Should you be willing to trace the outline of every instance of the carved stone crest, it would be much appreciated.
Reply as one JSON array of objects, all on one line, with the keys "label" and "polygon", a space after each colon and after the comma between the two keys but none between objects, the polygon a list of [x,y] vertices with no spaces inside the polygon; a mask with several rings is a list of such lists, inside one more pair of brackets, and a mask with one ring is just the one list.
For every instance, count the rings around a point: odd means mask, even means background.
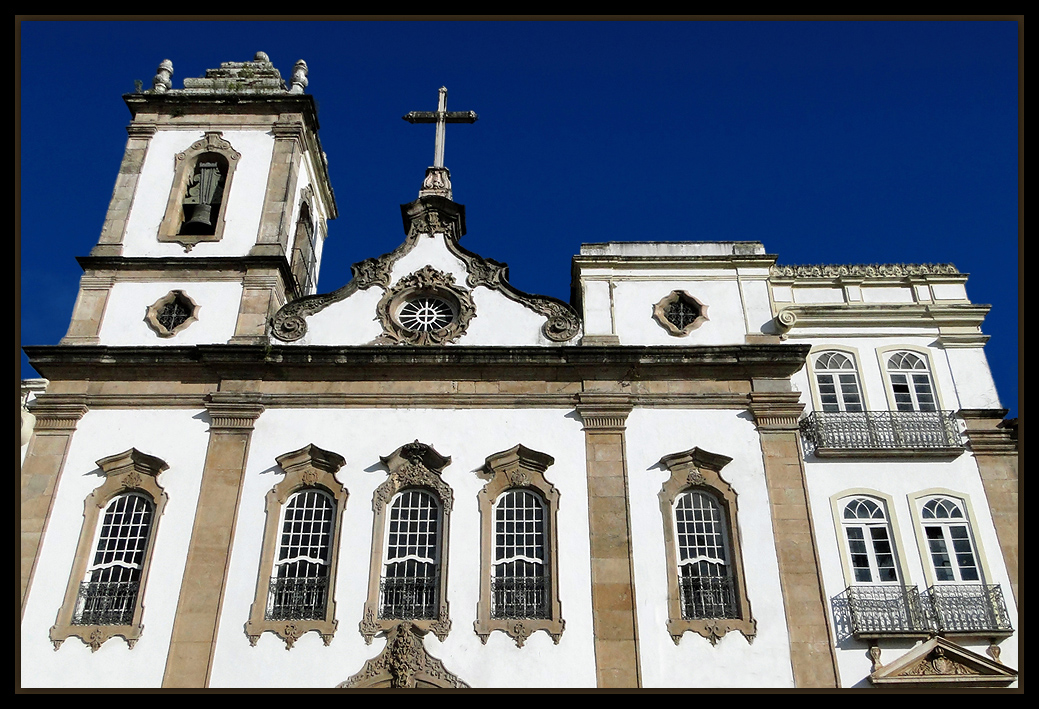
[{"label": "carved stone crest", "polygon": [[466,332],[469,322],[477,315],[470,293],[455,285],[454,277],[427,265],[418,271],[402,278],[391,288],[387,290],[377,306],[377,315],[383,327],[383,334],[372,344],[439,345],[455,341]]},{"label": "carved stone crest", "polygon": [[442,661],[429,654],[425,649],[422,638],[424,632],[412,622],[401,621],[388,631],[386,646],[376,657],[366,661],[362,669],[337,687],[342,688],[469,688],[468,684],[446,669]]}]

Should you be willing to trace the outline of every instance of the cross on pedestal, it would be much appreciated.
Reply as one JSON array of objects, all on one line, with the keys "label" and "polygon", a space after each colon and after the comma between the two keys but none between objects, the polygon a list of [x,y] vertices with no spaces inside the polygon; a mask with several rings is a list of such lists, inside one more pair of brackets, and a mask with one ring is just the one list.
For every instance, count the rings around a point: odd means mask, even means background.
[{"label": "cross on pedestal", "polygon": [[449,170],[444,166],[444,151],[447,123],[473,123],[479,118],[474,111],[447,111],[447,88],[442,86],[439,90],[438,108],[435,112],[423,111],[412,111],[402,117],[410,123],[436,123],[434,165],[426,169],[426,175],[418,196],[437,195],[452,199]]}]

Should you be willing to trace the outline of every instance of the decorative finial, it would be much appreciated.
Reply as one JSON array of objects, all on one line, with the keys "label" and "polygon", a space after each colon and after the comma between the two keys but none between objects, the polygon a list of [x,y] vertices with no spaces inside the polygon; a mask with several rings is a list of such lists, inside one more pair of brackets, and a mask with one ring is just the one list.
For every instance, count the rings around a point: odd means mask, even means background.
[{"label": "decorative finial", "polygon": [[442,86],[439,90],[438,109],[434,112],[413,111],[402,117],[410,123],[436,123],[434,165],[428,168],[418,197],[433,196],[441,196],[452,200],[452,191],[449,171],[444,165],[445,123],[473,123],[479,118],[474,111],[447,112],[446,108],[447,104],[447,88]]},{"label": "decorative finial", "polygon": [[157,70],[157,74],[153,78],[153,91],[156,93],[164,93],[171,88],[171,77],[173,73],[173,66],[171,60],[167,59],[162,61]]},{"label": "decorative finial", "polygon": [[308,78],[308,68],[306,63],[302,58],[295,63],[291,79],[291,86],[289,94],[301,94],[309,83]]},{"label": "decorative finial", "polygon": [[254,61],[259,62],[270,62],[268,55],[265,52],[257,51],[254,57]]}]

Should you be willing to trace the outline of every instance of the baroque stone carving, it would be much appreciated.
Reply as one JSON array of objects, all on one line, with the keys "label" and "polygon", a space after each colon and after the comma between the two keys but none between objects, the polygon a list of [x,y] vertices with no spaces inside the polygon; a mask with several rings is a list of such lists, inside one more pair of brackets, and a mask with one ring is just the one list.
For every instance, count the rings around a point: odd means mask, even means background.
[{"label": "baroque stone carving", "polygon": [[880,277],[899,277],[925,275],[939,275],[958,274],[959,272],[953,264],[869,264],[839,265],[805,265],[785,266],[773,265],[770,270],[770,275],[774,277],[801,278],[832,278],[849,276],[869,278]]},{"label": "baroque stone carving", "polygon": [[699,300],[685,291],[674,290],[653,306],[653,317],[670,334],[677,337],[684,337],[708,321],[707,312],[708,307]]},{"label": "baroque stone carving", "polygon": [[[402,278],[391,288],[386,291],[376,308],[378,317],[383,326],[384,333],[372,343],[375,344],[439,345],[455,341],[466,332],[469,322],[477,315],[470,293],[456,286],[452,275],[443,273],[428,265],[417,271]],[[451,307],[453,317],[442,327],[435,329],[410,329],[401,321],[400,312],[410,300],[429,296]]]},{"label": "baroque stone carving", "polygon": [[185,329],[198,320],[199,305],[182,290],[172,290],[147,308],[144,320],[159,337],[167,338],[172,337]]},{"label": "baroque stone carving", "polygon": [[422,638],[425,633],[412,622],[402,621],[388,631],[386,647],[374,658],[366,661],[361,671],[340,684],[337,688],[469,688],[468,684],[446,669],[442,661],[426,652]]},{"label": "baroque stone carving", "polygon": [[373,546],[369,578],[369,593],[358,629],[368,645],[380,631],[390,631],[406,621],[424,633],[432,631],[441,641],[446,640],[452,626],[446,594],[446,558],[441,556],[437,597],[439,605],[436,618],[402,620],[380,617],[380,586],[384,556],[385,529],[388,506],[398,492],[407,488],[424,488],[438,495],[443,515],[440,538],[440,550],[448,549],[450,524],[449,518],[453,507],[453,491],[440,477],[443,470],[451,461],[450,456],[442,456],[432,446],[416,441],[402,446],[380,460],[390,471],[387,480],[378,487],[373,495],[372,506],[374,514],[373,527]]}]

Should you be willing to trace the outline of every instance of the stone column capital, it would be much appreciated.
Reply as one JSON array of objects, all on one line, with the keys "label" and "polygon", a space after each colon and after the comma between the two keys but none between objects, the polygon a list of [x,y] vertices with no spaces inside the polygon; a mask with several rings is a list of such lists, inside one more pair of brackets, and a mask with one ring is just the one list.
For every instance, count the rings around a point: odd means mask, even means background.
[{"label": "stone column capital", "polygon": [[631,399],[628,395],[592,393],[580,393],[578,397],[577,411],[584,421],[584,430],[624,430],[626,419],[633,407]]},{"label": "stone column capital", "polygon": [[36,423],[35,429],[37,433],[44,432],[71,431],[75,429],[78,422],[89,409],[83,396],[70,396],[47,394],[40,394],[27,407],[30,412],[35,417]]},{"label": "stone column capital", "polygon": [[257,418],[263,413],[264,407],[260,402],[260,394],[242,394],[223,392],[215,392],[207,396],[206,407],[211,417],[211,430],[240,430],[251,431]]},{"label": "stone column capital", "polygon": [[749,396],[749,410],[755,418],[755,422],[759,430],[778,431],[790,430],[797,431],[799,427],[799,417],[804,408],[804,404],[799,401],[800,394],[796,392],[751,392]]}]

